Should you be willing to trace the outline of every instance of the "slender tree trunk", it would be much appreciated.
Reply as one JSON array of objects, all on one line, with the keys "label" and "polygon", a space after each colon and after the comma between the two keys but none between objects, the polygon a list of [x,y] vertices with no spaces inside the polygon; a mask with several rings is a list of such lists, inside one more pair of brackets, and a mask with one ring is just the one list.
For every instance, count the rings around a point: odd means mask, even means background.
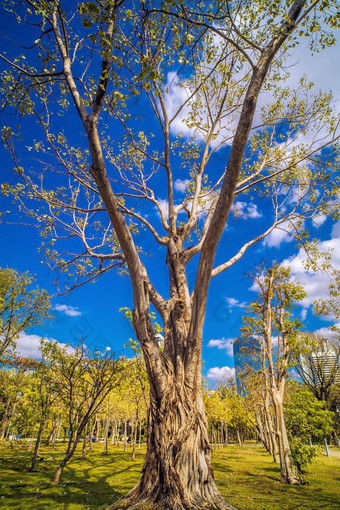
[{"label": "slender tree trunk", "polygon": [[62,461],[58,467],[54,477],[53,483],[55,484],[59,484],[62,472],[66,465],[73,455],[79,442],[80,438],[81,431],[77,431],[76,437],[75,438],[73,442],[73,433],[71,432],[68,443],[67,449],[65,455],[65,456]]},{"label": "slender tree trunk", "polygon": [[6,408],[3,415],[1,422],[1,426],[0,439],[4,439],[5,435],[8,425],[12,409],[11,406],[12,402],[10,399],[7,403]]},{"label": "slender tree trunk", "polygon": [[55,448],[56,440],[58,432],[58,422],[57,425],[56,425],[52,439],[52,446],[53,450]]},{"label": "slender tree trunk", "polygon": [[135,460],[136,454],[135,455],[136,449],[137,440],[138,424],[138,413],[137,411],[134,423],[133,436],[133,447],[132,456],[132,460]]},{"label": "slender tree trunk", "polygon": [[105,435],[105,443],[104,454],[108,455],[108,437],[110,421],[110,417],[111,416],[107,415],[106,419],[104,435]]},{"label": "slender tree trunk", "polygon": [[91,428],[91,423],[90,421],[89,428],[89,451],[92,451],[92,439],[94,431],[94,427]]},{"label": "slender tree trunk", "polygon": [[[223,500],[215,484],[210,463],[211,450],[208,439],[207,426],[202,398],[200,390],[193,392],[177,385],[168,383],[167,388],[161,400],[151,399],[151,407],[148,418],[148,445],[147,452],[140,482],[129,493],[124,500],[119,502],[119,508],[151,508],[155,510],[194,510],[198,509],[225,510],[234,508]],[[155,479],[161,482],[155,484]]]},{"label": "slender tree trunk", "polygon": [[257,411],[255,415],[256,423],[255,428],[257,435],[258,442],[262,443],[268,453],[269,451],[269,444],[267,443],[267,439],[265,433],[262,421],[260,414]]},{"label": "slender tree trunk", "polygon": [[60,437],[60,432],[62,424],[62,416],[60,419],[58,430],[57,437],[57,441],[59,441]]},{"label": "slender tree trunk", "polygon": [[56,423],[54,422],[52,422],[52,427],[45,442],[45,446],[49,446],[50,441],[52,440],[55,433],[56,427]]},{"label": "slender tree trunk", "polygon": [[293,461],[287,434],[284,417],[282,398],[277,392],[273,391],[272,394],[275,413],[275,421],[277,441],[278,442],[280,459],[281,477],[282,482],[293,485],[301,484],[302,480],[298,473],[297,468]]},{"label": "slender tree trunk", "polygon": [[124,424],[124,452],[126,452],[127,448],[127,419],[125,419]]},{"label": "slender tree trunk", "polygon": [[116,420],[113,420],[112,425],[112,435],[111,439],[112,445],[116,444],[117,430],[117,424]]},{"label": "slender tree trunk", "polygon": [[[87,423],[85,428],[84,431],[84,440],[82,448],[82,457],[81,455],[82,460],[86,460],[86,447],[87,439],[88,423]],[[90,439],[91,441],[91,438]]]},{"label": "slender tree trunk", "polygon": [[211,442],[213,447],[216,447],[216,436],[214,424],[212,421],[211,430]]},{"label": "slender tree trunk", "polygon": [[335,430],[332,433],[333,440],[334,444],[337,448],[340,448],[340,446],[339,439]]},{"label": "slender tree trunk", "polygon": [[122,430],[122,424],[121,420],[118,421],[117,436],[117,447],[119,446],[120,442],[120,438],[123,437]]},{"label": "slender tree trunk", "polygon": [[242,437],[239,427],[236,428],[237,439],[240,447],[243,446]]},{"label": "slender tree trunk", "polygon": [[141,447],[141,443],[142,431],[141,419],[139,419],[139,432],[138,445],[138,449],[142,448]]},{"label": "slender tree trunk", "polygon": [[95,425],[95,441],[97,444],[99,437],[100,421],[101,420],[96,420]]},{"label": "slender tree trunk", "polygon": [[268,436],[268,440],[270,449],[270,453],[271,453],[273,457],[273,461],[276,463],[280,463],[279,449],[279,445],[277,439],[277,435],[274,430],[273,422],[271,412],[269,406],[268,399],[266,399],[265,406],[265,419],[267,428]]},{"label": "slender tree trunk", "polygon": [[44,427],[44,419],[42,419],[40,423],[37,437],[33,454],[30,470],[28,471],[33,472],[37,469],[35,467],[41,441],[43,431]]}]

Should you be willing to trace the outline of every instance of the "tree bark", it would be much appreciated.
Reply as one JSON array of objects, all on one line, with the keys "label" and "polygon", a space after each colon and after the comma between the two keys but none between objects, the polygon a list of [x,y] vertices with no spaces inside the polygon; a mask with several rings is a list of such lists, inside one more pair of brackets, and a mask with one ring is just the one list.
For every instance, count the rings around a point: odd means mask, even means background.
[{"label": "tree bark", "polygon": [[239,427],[236,428],[237,439],[240,447],[244,446],[243,445],[242,435]]},{"label": "tree bark", "polygon": [[275,423],[277,440],[279,448],[281,475],[282,482],[293,485],[301,484],[302,480],[298,473],[297,468],[293,461],[285,424],[282,399],[280,395],[273,391],[273,402],[275,413]]},{"label": "tree bark", "polygon": [[45,442],[45,446],[49,446],[50,442],[51,441],[52,441],[55,434],[56,428],[57,426],[55,422],[52,422],[52,427]]},{"label": "tree bark", "polygon": [[30,470],[28,471],[33,472],[37,469],[35,467],[41,441],[43,431],[44,427],[44,420],[41,420],[39,427],[38,433],[33,454]]},{"label": "tree bark", "polygon": [[106,417],[105,429],[104,431],[105,439],[104,437],[105,441],[104,454],[108,455],[108,437],[110,422],[110,417],[108,414]]},{"label": "tree bark", "polygon": [[202,397],[200,390],[196,395],[192,391],[179,387],[174,380],[168,386],[161,400],[151,399],[151,407],[148,420],[148,444],[147,452],[140,482],[132,489],[124,499],[118,503],[118,507],[131,509],[148,508],[155,510],[187,510],[200,509],[233,510],[232,506],[224,501],[216,487],[210,463],[211,450],[208,439],[207,426]]},{"label": "tree bark", "polygon": [[[85,428],[84,431],[84,440],[82,448],[82,454],[81,456],[82,460],[86,460],[86,445],[87,439],[88,423],[87,423]],[[90,437],[90,441],[91,443],[91,439]]]},{"label": "tree bark", "polygon": [[142,448],[141,447],[141,443],[142,429],[141,419],[139,419],[139,430],[138,445],[138,449]]},{"label": "tree bark", "polygon": [[1,427],[0,438],[1,440],[5,438],[6,430],[7,430],[10,419],[12,408],[11,406],[12,402],[10,399],[7,403],[2,419],[0,423]]},{"label": "tree bark", "polygon": [[72,432],[71,432],[68,443],[67,449],[65,455],[65,456],[62,461],[58,467],[54,477],[53,483],[55,484],[59,484],[62,472],[68,461],[70,460],[74,453],[79,442],[80,438],[81,431],[78,431],[75,437],[74,442],[73,439],[74,436]]},{"label": "tree bark", "polygon": [[269,452],[273,457],[274,463],[279,463],[280,459],[279,454],[279,447],[274,429],[272,417],[269,406],[268,398],[266,397],[264,413],[265,413],[265,418],[267,435],[269,448]]},{"label": "tree bark", "polygon": [[124,452],[126,452],[127,448],[127,419],[125,419],[124,424],[124,440],[123,438],[124,444]]},{"label": "tree bark", "polygon": [[138,412],[137,412],[133,426],[133,430],[131,434],[131,437],[133,437],[133,443],[132,456],[132,460],[135,460],[136,454],[137,435],[138,429]]}]

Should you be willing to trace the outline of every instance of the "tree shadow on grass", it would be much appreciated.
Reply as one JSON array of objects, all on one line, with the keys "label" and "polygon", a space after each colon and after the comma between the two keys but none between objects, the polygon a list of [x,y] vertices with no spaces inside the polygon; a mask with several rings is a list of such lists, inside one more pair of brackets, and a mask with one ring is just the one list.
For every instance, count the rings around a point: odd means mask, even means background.
[{"label": "tree shadow on grass", "polygon": [[[2,496],[0,500],[0,508],[4,510],[47,510],[65,510],[69,508],[85,508],[91,510],[105,508],[113,503],[132,487],[138,480],[140,476],[140,462],[132,463],[128,455],[124,456],[116,455],[100,456],[97,452],[93,458],[89,455],[86,460],[82,460],[78,457],[73,458],[65,468],[59,485],[53,485],[52,480],[58,464],[57,459],[49,465],[41,465],[38,473],[27,473],[26,463],[23,458],[18,460],[10,459],[10,475],[6,480],[6,484],[2,486]],[[0,467],[5,468],[5,464],[0,462]]]}]

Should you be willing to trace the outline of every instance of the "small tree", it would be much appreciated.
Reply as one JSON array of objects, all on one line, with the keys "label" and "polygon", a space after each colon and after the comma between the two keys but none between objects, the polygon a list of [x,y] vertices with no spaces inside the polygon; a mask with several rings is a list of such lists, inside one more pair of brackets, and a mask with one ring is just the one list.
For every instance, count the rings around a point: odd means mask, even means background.
[{"label": "small tree", "polygon": [[63,469],[74,453],[86,426],[89,421],[96,413],[107,395],[119,379],[117,362],[113,359],[113,355],[106,351],[103,355],[98,352],[92,353],[83,344],[73,349],[60,347],[55,343],[50,343],[45,346],[45,358],[53,363],[58,394],[67,411],[69,433],[69,437],[65,455],[55,474],[54,483],[59,483]]},{"label": "small tree", "polygon": [[42,326],[50,316],[49,310],[51,306],[47,292],[38,288],[33,287],[34,278],[27,272],[21,273],[9,268],[4,269],[0,268],[0,359],[12,352],[16,345],[16,341],[20,333],[27,329],[36,326]]},{"label": "small tree", "polygon": [[311,391],[300,385],[295,383],[288,386],[288,395],[284,405],[285,419],[293,458],[299,470],[310,463],[317,455],[317,450],[307,443],[313,439],[320,440],[333,430],[332,421],[333,417],[333,413],[324,409],[324,402],[317,400]]},{"label": "small tree", "polygon": [[9,435],[10,430],[16,425],[20,430],[30,429],[35,423],[32,415],[31,408],[28,412],[31,382],[29,375],[35,369],[36,361],[28,358],[17,357],[6,360],[7,364],[6,369],[0,370],[0,440]]},{"label": "small tree", "polygon": [[[36,471],[36,462],[43,433],[49,414],[53,411],[52,406],[58,398],[57,374],[54,368],[55,358],[50,356],[51,349],[50,348],[49,343],[42,341],[40,347],[42,354],[42,360],[36,363],[35,369],[32,376],[33,377],[32,406],[35,405],[39,419],[39,428],[37,436],[31,464],[30,471]],[[46,359],[48,357],[48,362]]]}]

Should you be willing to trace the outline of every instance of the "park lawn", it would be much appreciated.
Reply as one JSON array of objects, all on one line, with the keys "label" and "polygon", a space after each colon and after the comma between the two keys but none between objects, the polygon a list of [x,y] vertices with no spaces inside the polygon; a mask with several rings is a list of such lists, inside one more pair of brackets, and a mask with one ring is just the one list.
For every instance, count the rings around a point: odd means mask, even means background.
[{"label": "park lawn", "polygon": [[[54,450],[47,448],[40,449],[39,473],[28,473],[31,455],[26,445],[15,445],[13,451],[6,445],[0,446],[0,508],[4,510],[96,510],[102,510],[115,501],[137,482],[139,478],[145,450],[137,450],[136,461],[131,461],[131,451],[124,453],[122,448],[111,447],[109,455],[103,455],[103,444],[96,444],[84,462],[80,458],[80,449],[65,468],[60,485],[56,486],[51,483],[55,469],[62,456],[65,446],[61,444]],[[321,457],[306,470],[305,478],[309,485],[299,486],[285,486],[281,484],[278,466],[274,465],[270,457],[263,448],[251,445],[242,448],[230,445],[226,448],[217,449],[213,453],[213,465],[216,482],[223,496],[240,510],[314,510],[318,509],[331,510],[340,510],[340,459]]]}]

